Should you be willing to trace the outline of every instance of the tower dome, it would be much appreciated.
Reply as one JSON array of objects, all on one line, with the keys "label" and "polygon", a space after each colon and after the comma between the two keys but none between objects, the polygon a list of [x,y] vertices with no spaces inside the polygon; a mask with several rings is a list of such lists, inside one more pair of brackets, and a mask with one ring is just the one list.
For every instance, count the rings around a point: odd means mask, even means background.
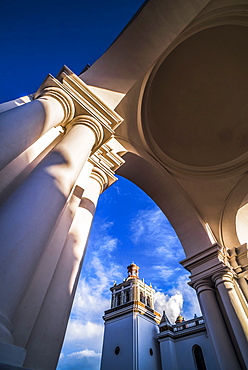
[{"label": "tower dome", "polygon": [[178,323],[182,323],[184,321],[184,317],[183,316],[179,314],[176,319],[175,321],[176,325]]},{"label": "tower dome", "polygon": [[128,276],[127,281],[128,279],[139,278],[139,266],[137,266],[133,261],[127,268],[128,272]]}]

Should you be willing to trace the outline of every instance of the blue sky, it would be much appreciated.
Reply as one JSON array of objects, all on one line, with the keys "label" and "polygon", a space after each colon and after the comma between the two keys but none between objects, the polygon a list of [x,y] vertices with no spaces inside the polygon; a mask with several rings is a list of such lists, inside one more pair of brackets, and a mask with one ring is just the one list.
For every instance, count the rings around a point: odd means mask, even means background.
[{"label": "blue sky", "polygon": [[[110,288],[115,280],[120,283],[127,275],[126,267],[133,261],[140,266],[140,277],[156,289],[156,309],[161,312],[164,308],[172,321],[181,309],[186,319],[192,318],[195,313],[200,314],[194,291],[187,284],[189,274],[177,263],[185,257],[177,236],[166,218],[153,201],[141,190],[124,178],[120,179],[101,195],[93,225],[83,268],[58,368],[60,370],[95,370],[99,369],[103,330],[102,312],[110,307]],[[1,20],[0,27],[1,57],[0,61],[1,67],[0,102],[7,101],[36,91],[48,73],[56,75],[64,63],[78,75],[87,63],[92,64],[108,47],[118,35],[143,2],[139,0],[84,1],[72,0],[68,3],[64,1],[46,0],[35,2],[30,0],[18,1],[1,0],[0,5]]]},{"label": "blue sky", "polygon": [[75,299],[67,332],[58,367],[59,370],[71,369],[98,370],[99,366],[103,332],[103,322],[102,317],[104,310],[110,308],[110,288],[115,280],[120,283],[127,275],[127,266],[133,261],[140,266],[140,278],[144,278],[147,284],[151,283],[156,291],[155,298],[155,308],[160,312],[165,309],[169,318],[174,321],[180,310],[186,319],[192,318],[194,314],[200,315],[199,307],[193,289],[188,286],[188,272],[182,268],[178,262],[184,258],[184,253],[180,243],[174,231],[165,216],[156,205],[143,191],[126,179],[119,177],[117,182],[104,192],[100,197],[92,228],[85,259],[84,265]]}]

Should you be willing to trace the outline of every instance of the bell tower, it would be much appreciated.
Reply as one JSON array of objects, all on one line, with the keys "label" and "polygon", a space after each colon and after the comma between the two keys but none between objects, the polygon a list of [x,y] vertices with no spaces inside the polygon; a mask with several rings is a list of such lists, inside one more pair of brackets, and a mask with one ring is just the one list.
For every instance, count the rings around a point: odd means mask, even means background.
[{"label": "bell tower", "polygon": [[107,310],[103,318],[105,322],[105,326],[101,365],[101,370],[110,370],[114,369],[123,370],[148,370],[152,369],[157,370],[161,370],[159,351],[159,345],[157,340],[158,324],[161,319],[160,314],[154,310],[154,291],[151,285],[147,285],[144,281],[139,278],[139,267],[133,262],[127,267],[128,273],[128,277],[121,283],[117,285],[116,282],[110,289],[112,293],[111,305],[111,309]]}]

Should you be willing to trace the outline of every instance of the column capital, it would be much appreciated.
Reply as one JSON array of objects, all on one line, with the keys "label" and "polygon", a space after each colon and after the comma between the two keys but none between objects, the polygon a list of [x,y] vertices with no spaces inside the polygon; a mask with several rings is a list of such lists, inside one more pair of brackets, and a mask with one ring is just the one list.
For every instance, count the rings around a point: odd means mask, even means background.
[{"label": "column capital", "polygon": [[94,167],[91,173],[90,178],[95,179],[100,185],[101,189],[101,193],[107,188],[108,184],[108,176],[100,169],[96,167]]},{"label": "column capital", "polygon": [[212,276],[212,280],[215,284],[216,287],[220,284],[225,282],[230,283],[233,285],[234,283],[234,279],[233,281],[234,275],[234,273],[229,269],[225,268],[217,272]]},{"label": "column capital", "polygon": [[49,96],[57,100],[61,105],[63,109],[64,113],[64,119],[57,125],[64,125],[71,121],[73,119],[75,112],[75,107],[72,99],[65,91],[58,87],[45,87],[44,89],[40,91],[38,96],[35,97],[35,99],[38,99]]},{"label": "column capital", "polygon": [[101,124],[95,119],[93,117],[85,115],[81,115],[76,117],[71,121],[70,127],[72,127],[76,125],[83,125],[91,128],[95,135],[96,140],[94,145],[93,150],[96,150],[102,143],[104,139],[104,131]]},{"label": "column capital", "polygon": [[214,286],[213,282],[209,279],[201,279],[201,280],[193,282],[190,283],[190,287],[191,285],[196,291],[198,296],[199,295],[204,291],[209,290],[214,292]]}]

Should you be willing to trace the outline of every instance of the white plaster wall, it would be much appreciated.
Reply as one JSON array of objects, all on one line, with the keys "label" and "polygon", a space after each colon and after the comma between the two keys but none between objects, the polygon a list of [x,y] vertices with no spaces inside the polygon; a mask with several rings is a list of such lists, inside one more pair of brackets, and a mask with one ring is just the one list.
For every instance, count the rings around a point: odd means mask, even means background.
[{"label": "white plaster wall", "polygon": [[199,334],[191,337],[191,336],[183,340],[178,340],[175,344],[175,352],[177,357],[178,367],[179,370],[196,370],[196,368],[193,356],[192,348],[194,345],[198,345],[201,347],[203,354],[207,370],[221,370],[218,365],[214,349],[210,340],[203,332]]},{"label": "white plaster wall", "polygon": [[[157,338],[158,329],[157,325],[149,320],[145,316],[138,314],[136,319],[138,328],[137,332],[138,350],[138,370],[160,370],[161,368],[160,358],[159,345]],[[153,351],[153,356],[151,356],[149,351],[151,347]]]},{"label": "white plaster wall", "polygon": [[[133,366],[133,319],[132,314],[113,320],[110,322],[105,323],[105,327],[102,356],[101,370],[135,370]],[[116,346],[120,346],[120,351],[119,355],[115,355],[115,350]]]},{"label": "white plaster wall", "polygon": [[176,357],[175,346],[174,341],[170,338],[166,338],[166,340],[161,341],[160,344],[161,358],[162,366],[162,370],[178,370],[177,358]]}]

